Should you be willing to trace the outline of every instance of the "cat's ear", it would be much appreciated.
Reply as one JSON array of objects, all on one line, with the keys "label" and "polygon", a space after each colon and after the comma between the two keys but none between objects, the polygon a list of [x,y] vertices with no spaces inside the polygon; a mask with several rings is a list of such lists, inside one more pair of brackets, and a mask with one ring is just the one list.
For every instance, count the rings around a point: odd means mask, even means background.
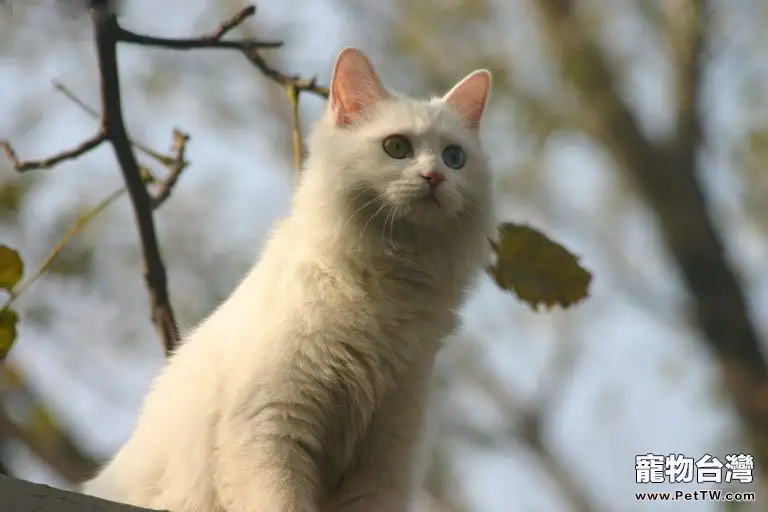
[{"label": "cat's ear", "polygon": [[356,48],[348,47],[339,52],[332,74],[329,97],[329,108],[335,118],[337,125],[342,126],[349,125],[365,110],[381,99],[387,98],[389,94],[382,84],[372,64],[366,55]]},{"label": "cat's ear", "polygon": [[458,113],[470,129],[478,129],[490,92],[492,80],[491,73],[487,70],[476,70],[470,74],[454,86],[443,98],[444,102]]}]

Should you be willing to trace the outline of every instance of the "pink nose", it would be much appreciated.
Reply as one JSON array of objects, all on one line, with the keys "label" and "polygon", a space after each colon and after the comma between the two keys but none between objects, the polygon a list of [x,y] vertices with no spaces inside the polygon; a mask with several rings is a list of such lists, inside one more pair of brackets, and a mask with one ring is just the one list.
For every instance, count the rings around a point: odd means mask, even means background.
[{"label": "pink nose", "polygon": [[427,182],[431,188],[435,188],[441,184],[445,179],[445,177],[443,173],[439,171],[435,170],[430,170],[421,175]]}]

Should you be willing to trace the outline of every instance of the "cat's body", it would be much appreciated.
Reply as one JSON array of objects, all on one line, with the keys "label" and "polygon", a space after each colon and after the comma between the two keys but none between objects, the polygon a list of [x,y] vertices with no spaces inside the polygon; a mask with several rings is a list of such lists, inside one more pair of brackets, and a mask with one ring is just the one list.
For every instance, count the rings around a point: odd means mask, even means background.
[{"label": "cat's body", "polygon": [[[334,71],[329,110],[310,140],[309,157],[289,215],[278,224],[259,262],[230,297],[188,337],[153,384],[132,437],[96,478],[84,485],[84,492],[117,501],[178,512],[403,512],[408,509],[416,476],[413,471],[430,373],[440,341],[457,326],[457,311],[474,275],[485,261],[490,230],[490,179],[475,131],[491,85],[487,71],[472,74],[443,98],[422,102],[390,96],[381,86],[368,60],[354,49],[342,51]],[[460,159],[455,150],[448,156],[442,150],[447,144],[461,146],[465,163],[452,174]],[[407,144],[386,142],[393,134],[408,135]]]}]

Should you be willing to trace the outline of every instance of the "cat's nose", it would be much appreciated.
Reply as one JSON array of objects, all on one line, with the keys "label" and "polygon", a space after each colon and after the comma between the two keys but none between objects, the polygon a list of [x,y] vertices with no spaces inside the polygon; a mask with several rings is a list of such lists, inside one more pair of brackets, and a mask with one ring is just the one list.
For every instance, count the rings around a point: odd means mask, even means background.
[{"label": "cat's nose", "polygon": [[436,170],[432,170],[426,172],[421,175],[423,179],[425,179],[431,188],[433,189],[440,185],[445,179],[445,175],[441,172]]}]

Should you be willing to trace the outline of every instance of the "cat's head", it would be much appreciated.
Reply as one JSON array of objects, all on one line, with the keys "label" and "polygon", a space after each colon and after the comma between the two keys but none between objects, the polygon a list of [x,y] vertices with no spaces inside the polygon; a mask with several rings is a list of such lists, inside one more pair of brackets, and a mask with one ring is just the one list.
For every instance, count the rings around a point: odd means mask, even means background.
[{"label": "cat's head", "polygon": [[338,55],[333,72],[326,114],[315,130],[311,139],[309,172],[323,172],[322,179],[332,194],[348,202],[349,213],[373,224],[406,221],[412,224],[434,227],[438,225],[461,225],[463,220],[475,220],[482,224],[490,209],[491,176],[478,137],[478,130],[491,88],[491,74],[485,70],[477,70],[462,80],[442,97],[421,101],[392,93],[383,86],[370,60],[358,49],[346,48]]}]

